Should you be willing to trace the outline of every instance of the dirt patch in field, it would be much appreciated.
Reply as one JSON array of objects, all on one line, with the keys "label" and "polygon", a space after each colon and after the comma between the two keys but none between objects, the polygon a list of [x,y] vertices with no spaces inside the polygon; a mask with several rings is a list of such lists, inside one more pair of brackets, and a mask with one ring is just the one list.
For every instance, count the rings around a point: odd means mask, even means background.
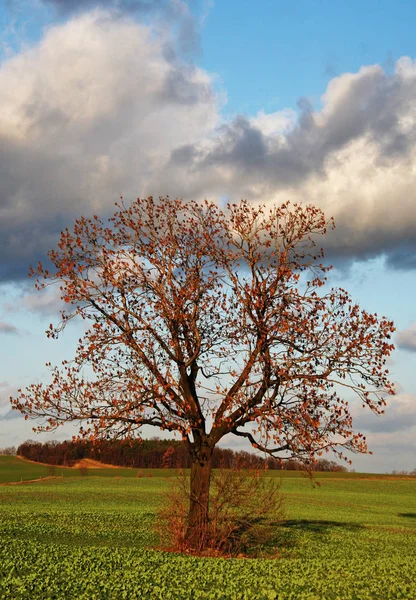
[{"label": "dirt patch in field", "polygon": [[48,467],[65,468],[69,468],[73,469],[82,468],[94,469],[103,468],[111,468],[118,469],[122,467],[114,465],[104,463],[91,459],[83,459],[71,466],[65,465],[56,465],[34,461],[21,456],[16,457],[22,460],[22,461],[37,465]]},{"label": "dirt patch in field", "polygon": [[47,463],[40,462],[31,460],[24,457],[20,455],[16,455],[16,459],[17,458],[25,462],[36,465],[45,466],[45,467],[52,466],[63,466],[61,465],[51,465]]},{"label": "dirt patch in field", "polygon": [[51,476],[46,476],[41,478],[26,480],[16,481],[0,483],[0,487],[1,486],[20,485],[29,484],[37,482],[49,480],[54,479],[62,479],[61,477]]},{"label": "dirt patch in field", "polygon": [[71,468],[75,469],[84,468],[93,469],[108,468],[117,469],[121,468],[119,466],[103,463],[102,462],[91,459],[82,459],[82,460],[73,465]]}]

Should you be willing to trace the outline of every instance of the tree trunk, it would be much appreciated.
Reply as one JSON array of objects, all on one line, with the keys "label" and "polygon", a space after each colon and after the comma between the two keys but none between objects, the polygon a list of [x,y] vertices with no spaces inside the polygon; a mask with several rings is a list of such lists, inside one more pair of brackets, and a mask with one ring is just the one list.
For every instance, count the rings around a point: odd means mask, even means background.
[{"label": "tree trunk", "polygon": [[205,447],[199,452],[199,456],[192,456],[191,474],[190,483],[190,504],[187,528],[185,540],[190,549],[196,551],[200,551],[204,549],[209,541],[208,531],[209,523],[209,494],[212,465],[212,449]]}]

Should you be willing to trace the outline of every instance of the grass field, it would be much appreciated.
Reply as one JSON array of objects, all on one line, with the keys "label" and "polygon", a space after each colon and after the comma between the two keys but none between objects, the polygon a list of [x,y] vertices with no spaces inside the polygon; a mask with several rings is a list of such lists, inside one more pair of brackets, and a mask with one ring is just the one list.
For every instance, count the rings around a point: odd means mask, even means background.
[{"label": "grass field", "polygon": [[[137,470],[119,469],[91,470],[85,478],[78,471],[58,468],[56,473],[65,477],[21,485],[4,485],[0,487],[0,598],[21,599],[181,599],[208,599],[350,600],[416,598],[416,479],[365,477],[354,474],[318,477],[321,487],[312,487],[310,481],[296,473],[282,479],[282,491],[285,495],[286,519],[274,534],[279,554],[278,559],[221,559],[186,557],[148,549],[159,542],[151,529],[155,512],[169,483],[169,470],[152,471],[152,477],[135,478]],[[28,479],[49,475],[46,467],[7,457],[0,457],[0,478],[5,481],[24,479],[23,470]]]},{"label": "grass field", "polygon": [[[49,465],[27,461],[19,457],[0,455],[0,484],[28,482],[39,479],[50,477]],[[384,475],[349,472],[345,473],[341,472],[321,472],[318,476],[319,481],[326,479],[357,479],[388,480],[405,479],[404,477],[395,475]],[[97,477],[136,477],[140,469],[130,468],[123,468],[117,467],[116,469],[112,468],[101,468],[87,469],[87,475]],[[176,469],[142,469],[143,476],[170,477],[177,475]],[[56,466],[56,477],[70,478],[79,477],[80,473],[79,469],[59,466]],[[301,473],[294,471],[289,471],[284,473],[284,478],[295,478],[304,477]],[[271,471],[269,476],[276,477],[281,477],[281,471]],[[416,480],[414,477],[410,480]]]},{"label": "grass field", "polygon": [[[46,478],[50,477],[49,465],[27,461],[15,456],[8,456],[0,455],[0,484],[13,483],[28,482],[42,478]],[[138,469],[126,468],[118,468],[101,468],[87,469],[86,476],[105,477],[137,477]],[[55,477],[72,478],[80,478],[80,472],[78,468],[73,468],[56,466],[55,473]],[[155,469],[149,470],[143,469],[143,475],[150,474],[153,476],[164,477],[175,476],[177,472],[173,469]]]}]

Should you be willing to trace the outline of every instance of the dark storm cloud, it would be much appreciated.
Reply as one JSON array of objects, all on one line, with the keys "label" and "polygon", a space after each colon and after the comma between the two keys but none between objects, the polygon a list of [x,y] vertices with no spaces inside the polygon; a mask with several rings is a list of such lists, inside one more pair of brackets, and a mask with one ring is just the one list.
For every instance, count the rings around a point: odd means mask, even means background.
[{"label": "dark storm cloud", "polygon": [[[401,270],[416,270],[416,250],[414,246],[409,244],[407,247],[395,249],[388,253],[386,257],[386,262],[388,266],[394,269]],[[408,236],[411,238],[415,235],[413,230],[408,232]]]},{"label": "dark storm cloud", "polygon": [[0,227],[0,283],[10,282],[16,280],[25,280],[28,276],[30,266],[35,267],[40,260],[46,268],[50,265],[47,255],[48,251],[56,246],[60,233],[69,222],[65,219],[59,226],[59,221],[55,220],[51,222],[43,221],[18,224],[11,231],[6,227]]},{"label": "dark storm cloud", "polygon": [[[45,263],[47,251],[56,245],[60,231],[68,224],[68,219],[77,214],[70,208],[77,206],[82,200],[82,158],[72,161],[64,161],[56,154],[38,149],[25,148],[8,140],[3,142],[3,149],[0,153],[0,210],[5,215],[0,221],[0,282],[27,278],[30,265],[35,266],[39,260]],[[51,211],[53,204],[57,205],[57,210]]]},{"label": "dark storm cloud", "polygon": [[226,165],[235,166],[236,168],[245,170],[248,166],[251,170],[257,167],[265,168],[268,158],[268,152],[264,137],[260,131],[254,127],[252,127],[247,119],[240,116],[230,125],[225,125],[218,130],[218,141],[216,147],[201,160],[201,169],[207,166]]}]

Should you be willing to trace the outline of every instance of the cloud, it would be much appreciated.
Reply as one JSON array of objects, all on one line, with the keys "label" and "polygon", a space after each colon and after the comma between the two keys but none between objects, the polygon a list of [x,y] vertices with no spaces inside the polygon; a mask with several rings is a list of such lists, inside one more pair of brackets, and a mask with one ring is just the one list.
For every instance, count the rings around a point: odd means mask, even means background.
[{"label": "cloud", "polygon": [[117,20],[126,16],[132,19],[144,21],[152,24],[152,28],[164,37],[164,54],[172,61],[179,56],[189,58],[201,54],[201,29],[211,6],[211,0],[156,0],[3,0],[8,16],[8,24],[0,37],[5,55],[12,55],[16,46],[22,48],[31,44],[32,25],[35,29],[40,20],[47,23],[64,21],[78,15],[96,10],[106,11],[113,21]]},{"label": "cloud", "polygon": [[[82,11],[89,11],[90,9],[99,7],[117,10],[121,12],[146,14],[150,14],[156,12],[169,12],[175,10],[175,3],[170,0],[41,0],[42,3],[53,7],[65,14],[70,14]],[[178,5],[183,4],[178,1]]]},{"label": "cloud", "polygon": [[121,10],[136,11],[147,13],[171,3],[169,1],[159,0],[154,0],[150,1],[146,0],[40,0],[44,3],[52,6],[63,12],[68,13],[76,12],[80,10],[88,10],[96,6],[120,8]]},{"label": "cloud", "polygon": [[12,303],[8,302],[4,303],[3,307],[6,313],[15,313],[21,311],[32,313],[37,313],[42,316],[54,314],[59,314],[65,308],[65,304],[60,297],[60,292],[58,289],[48,287],[41,290],[30,291],[24,286],[21,294],[14,298]]},{"label": "cloud", "polygon": [[416,223],[416,111],[413,99],[416,93],[416,63],[405,57],[397,61],[394,75],[387,75],[379,65],[360,68],[358,73],[346,73],[331,80],[322,98],[323,108],[317,112],[305,98],[299,102],[300,115],[295,125],[291,119],[282,133],[271,134],[260,121],[241,116],[222,126],[212,140],[176,149],[171,158],[171,170],[165,170],[166,177],[173,179],[179,165],[186,171],[181,176],[187,194],[197,196],[206,193],[208,181],[217,193],[269,202],[280,202],[288,200],[318,204],[337,221],[337,230],[325,241],[333,256],[365,258],[386,253],[388,265],[398,268],[415,268],[416,262],[414,258]]},{"label": "cloud", "polygon": [[369,446],[375,455],[372,457],[379,465],[377,471],[382,472],[388,470],[407,470],[411,471],[415,469],[416,435],[416,426],[400,431],[400,435],[397,431],[389,432],[373,432],[369,433],[368,438]]},{"label": "cloud", "polygon": [[10,410],[3,414],[0,414],[0,421],[6,421],[13,420],[19,417],[15,410],[11,409]]},{"label": "cloud", "polygon": [[40,44],[2,63],[0,67],[0,246],[1,263],[0,273],[4,279],[26,276],[30,262],[35,262],[44,255],[45,250],[55,245],[58,232],[80,214],[97,212],[104,214],[113,210],[113,202],[122,194],[131,199],[152,187],[156,193],[167,194],[171,187],[155,189],[154,175],[168,160],[176,145],[191,144],[213,131],[218,121],[217,101],[211,89],[211,77],[205,71],[166,58],[164,40],[154,37],[151,29],[127,19],[114,20],[108,13],[97,11],[73,19],[64,24],[50,28]]},{"label": "cloud", "polygon": [[369,449],[373,452],[373,456],[365,455],[357,455],[351,456],[354,468],[360,472],[374,472],[385,473],[394,470],[398,471],[405,470],[412,471],[415,467],[416,437],[416,426],[399,432],[372,432],[368,433],[367,438]]},{"label": "cloud", "polygon": [[[43,258],[46,250],[54,246],[59,232],[81,214],[109,214],[120,193],[129,201],[139,195],[166,195],[197,199],[244,198],[269,203],[287,201],[317,204],[336,219],[337,227],[324,242],[330,260],[353,260],[383,255],[391,268],[416,268],[416,230],[416,63],[405,57],[397,61],[394,74],[386,74],[378,64],[332,78],[322,98],[322,108],[316,111],[306,98],[299,100],[299,114],[289,109],[268,114],[261,110],[253,117],[241,115],[222,123],[219,114],[223,98],[213,93],[215,76],[175,58],[167,49],[170,43],[164,32],[138,22],[128,16],[101,9],[70,17],[68,21],[49,28],[40,43],[0,63],[0,276],[5,280],[26,276],[29,264]],[[65,3],[67,13],[81,3]]]},{"label": "cloud", "polygon": [[71,424],[67,424],[55,432],[40,434],[34,433],[32,428],[36,424],[32,421],[26,421],[20,412],[14,410],[8,412],[6,417],[0,418],[0,422],[5,421],[0,427],[0,445],[3,447],[18,446],[26,440],[34,440],[42,443],[53,440],[62,441],[71,439],[73,436],[78,434],[78,429]]},{"label": "cloud", "polygon": [[13,325],[2,321],[0,321],[0,335],[3,334],[11,334],[16,335],[18,332],[17,328]]},{"label": "cloud", "polygon": [[10,410],[10,404],[9,400],[12,395],[16,393],[16,386],[9,385],[11,384],[5,380],[0,383],[0,415],[4,416],[5,412],[7,412],[6,408]]},{"label": "cloud", "polygon": [[396,335],[396,339],[397,345],[399,349],[407,350],[415,352],[416,350],[416,323],[412,323],[408,329],[400,331],[398,331]]},{"label": "cloud", "polygon": [[393,434],[398,434],[402,435],[405,431],[416,427],[416,396],[402,392],[387,399],[387,404],[384,415],[376,415],[367,409],[362,408],[356,401],[352,408],[352,412],[354,419],[354,425],[357,430],[364,432],[368,432],[380,434],[378,438],[383,439],[383,435],[390,436]]},{"label": "cloud", "polygon": [[[57,13],[66,17],[96,9],[104,9],[110,12],[113,18],[123,15],[144,19],[152,18],[153,24],[157,23],[159,28],[173,31],[175,36],[170,38],[170,44],[166,48],[166,52],[175,54],[177,50],[181,54],[190,55],[200,52],[200,22],[203,18],[198,20],[190,9],[190,3],[185,0],[40,0],[45,6],[54,8]],[[199,5],[205,3],[194,0],[191,4],[195,12]],[[202,6],[202,16],[205,8]]]}]

